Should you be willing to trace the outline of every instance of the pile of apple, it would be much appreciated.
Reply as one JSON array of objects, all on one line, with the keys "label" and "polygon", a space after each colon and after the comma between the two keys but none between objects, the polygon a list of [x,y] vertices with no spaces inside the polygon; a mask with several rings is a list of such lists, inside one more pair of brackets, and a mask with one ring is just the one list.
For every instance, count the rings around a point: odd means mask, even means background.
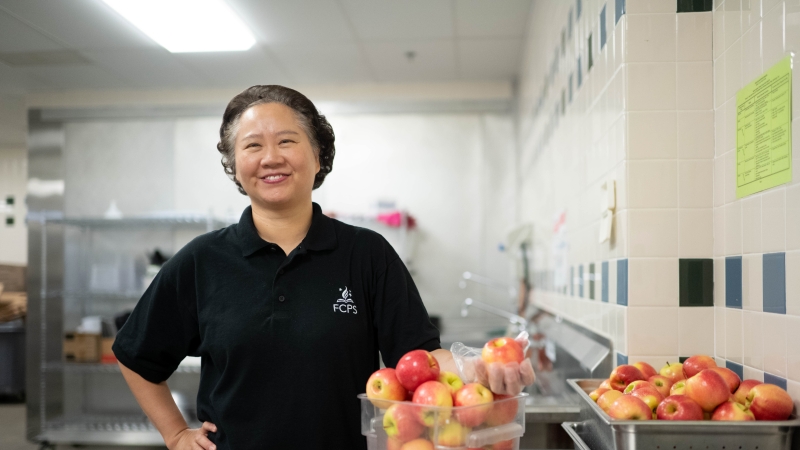
[{"label": "pile of apple", "polygon": [[[470,431],[478,427],[497,426],[514,421],[518,410],[518,401],[510,396],[494,394],[486,387],[478,383],[464,384],[457,374],[441,370],[438,362],[434,356],[425,350],[414,350],[403,356],[394,368],[380,369],[371,375],[366,386],[366,395],[375,406],[385,410],[383,417],[383,427],[388,437],[387,450],[434,450],[434,445],[446,447],[463,447]],[[487,364],[494,363],[521,362],[524,358],[523,348],[511,338],[497,338],[489,341],[483,348],[481,358]],[[484,448],[494,450],[505,450],[513,448],[513,440],[499,442]]]},{"label": "pile of apple", "polygon": [[737,374],[729,369],[717,366],[713,358],[701,354],[689,358],[683,363],[667,363],[657,374],[653,367],[643,361],[630,365],[620,365],[613,370],[609,378],[601,383],[600,387],[589,394],[601,409],[614,419],[627,420],[707,420],[728,421],[787,420],[793,411],[793,402],[788,393],[778,386],[750,379],[742,381]]}]

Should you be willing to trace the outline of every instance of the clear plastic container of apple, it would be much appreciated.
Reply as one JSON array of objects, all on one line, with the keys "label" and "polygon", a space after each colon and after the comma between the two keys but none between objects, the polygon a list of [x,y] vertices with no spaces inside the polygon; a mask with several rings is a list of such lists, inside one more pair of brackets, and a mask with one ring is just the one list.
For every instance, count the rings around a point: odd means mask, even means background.
[{"label": "clear plastic container of apple", "polygon": [[501,338],[490,340],[482,350],[464,346],[459,343],[453,344],[452,350],[459,373],[441,371],[436,357],[424,350],[414,350],[403,356],[394,369],[388,368],[377,370],[368,380],[365,394],[360,394],[362,434],[367,437],[369,450],[489,449],[496,450],[519,450],[519,439],[525,431],[525,393],[515,396],[496,394],[477,381],[474,368],[479,358],[486,362],[522,362],[526,349],[520,342],[527,342],[527,335],[516,338]]}]

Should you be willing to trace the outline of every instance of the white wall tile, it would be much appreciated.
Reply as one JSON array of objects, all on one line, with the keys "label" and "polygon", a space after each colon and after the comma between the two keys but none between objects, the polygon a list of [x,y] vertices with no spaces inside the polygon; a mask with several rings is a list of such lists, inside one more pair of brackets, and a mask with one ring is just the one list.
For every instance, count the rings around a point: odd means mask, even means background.
[{"label": "white wall tile", "polygon": [[671,62],[676,60],[676,14],[636,14],[628,17],[626,22],[627,44],[627,53],[626,58],[628,62]]},{"label": "white wall tile", "polygon": [[614,222],[612,226],[612,236],[610,244],[610,256],[614,258],[620,258],[628,255],[628,236],[629,222],[628,211],[626,210],[614,214],[613,218]]},{"label": "white wall tile", "polygon": [[725,41],[724,24],[724,10],[720,9],[713,11],[712,24],[712,47],[714,59],[716,59],[723,55],[725,48],[724,39]]},{"label": "white wall tile", "polygon": [[743,370],[744,379],[750,379],[757,380],[763,383],[764,377],[764,371],[760,370],[744,365]]},{"label": "white wall tile", "polygon": [[678,180],[677,161],[628,161],[628,208],[674,208],[678,206]]},{"label": "white wall tile", "polygon": [[725,99],[729,100],[735,97],[736,92],[742,87],[742,48],[741,41],[739,40],[732,44],[725,53]]},{"label": "white wall tile", "polygon": [[677,63],[677,108],[680,110],[708,110],[713,109],[714,105],[713,100],[713,70],[711,61],[705,61],[703,62],[683,62]]},{"label": "white wall tile", "polygon": [[742,34],[741,23],[742,19],[741,0],[726,0],[723,6],[724,12],[724,22],[725,44],[726,51]]},{"label": "white wall tile", "polygon": [[712,355],[714,352],[714,339],[715,337],[713,324],[715,319],[713,307],[684,307],[678,308],[679,314],[679,355],[683,356],[702,355]]},{"label": "white wall tile", "polygon": [[680,256],[683,258],[707,258],[713,255],[713,210],[710,208],[702,208],[698,209],[681,209],[679,212],[680,234]]},{"label": "white wall tile", "polygon": [[725,255],[729,256],[742,254],[742,237],[741,214],[741,202],[734,202],[724,206],[725,214],[725,229],[724,233],[725,245]]},{"label": "white wall tile", "polygon": [[[765,12],[763,20],[763,67],[765,71],[781,60],[784,56],[784,14],[783,1],[780,4]],[[752,80],[745,80],[748,82]]]},{"label": "white wall tile", "polygon": [[679,307],[679,266],[677,258],[628,258],[628,306],[666,306]]},{"label": "white wall tile", "polygon": [[657,324],[659,328],[677,330],[679,326],[678,308],[668,307],[627,307],[627,313],[628,317],[627,344],[629,354],[642,355],[678,355],[679,346],[678,333],[659,333],[654,336],[653,329]]},{"label": "white wall tile", "polygon": [[677,10],[677,3],[667,0],[626,0],[626,14],[632,15],[646,13],[675,13]]},{"label": "white wall tile", "polygon": [[679,111],[677,114],[677,138],[678,158],[683,159],[710,159],[714,157],[714,110],[708,110],[706,111]]},{"label": "white wall tile", "polygon": [[714,80],[714,107],[718,108],[724,104],[726,100],[725,92],[725,77],[726,73],[725,66],[725,55],[724,53],[716,59],[713,64]]},{"label": "white wall tile", "polygon": [[677,14],[677,61],[712,61],[712,12],[699,12],[701,13],[683,14]]},{"label": "white wall tile", "polygon": [[714,217],[714,256],[725,256],[725,245],[726,241],[725,236],[725,206],[714,208]]},{"label": "white wall tile", "polygon": [[800,411],[800,382],[797,381],[787,380],[787,391],[794,401],[795,411]]},{"label": "white wall tile", "polygon": [[726,158],[714,158],[714,190],[713,194],[714,198],[714,206],[716,207],[723,206],[725,203],[724,199],[725,175],[725,166]]},{"label": "white wall tile", "polygon": [[609,281],[608,290],[608,294],[609,304],[616,304],[617,294],[617,259],[613,259],[609,261],[608,268],[608,277]]},{"label": "white wall tile", "polygon": [[742,241],[743,253],[761,253],[762,250],[761,239],[762,196],[755,195],[741,200],[742,208]]},{"label": "white wall tile", "polygon": [[[795,91],[800,91],[800,89],[796,90],[793,90],[792,96],[793,100],[793,117],[798,118],[792,121],[792,136],[800,136],[800,99],[795,104],[795,99],[800,97],[795,97]],[[800,161],[800,140],[793,140],[792,145],[792,161]],[[788,184],[789,186],[800,185],[800,176],[793,176],[793,179]],[[800,70],[793,70],[792,73],[793,81],[793,85],[800,85],[800,83],[795,84],[795,73],[800,72]],[[794,59],[793,64],[797,63]]]},{"label": "white wall tile", "polygon": [[742,0],[742,13],[743,11],[742,22],[743,30],[746,30],[760,22],[762,16],[761,11],[761,0]]},{"label": "white wall tile", "polygon": [[[787,341],[786,320],[787,316],[782,314],[763,313],[762,321],[763,327],[764,371],[785,378],[787,377]],[[797,345],[797,342],[793,342],[792,345]]]},{"label": "white wall tile", "polygon": [[725,307],[725,258],[718,258],[714,258],[714,305],[721,308]]},{"label": "white wall tile", "polygon": [[725,347],[726,351],[725,358],[734,362],[741,364],[743,363],[743,348],[742,311],[737,309],[729,308],[725,308],[725,325],[726,329],[725,334]]},{"label": "white wall tile", "polygon": [[650,210],[628,210],[629,226],[628,237],[629,255],[633,257],[677,257],[679,245],[679,222],[677,209],[665,209],[659,210],[654,209]]},{"label": "white wall tile", "polygon": [[736,195],[736,154],[734,151],[730,151],[724,155],[725,161],[725,184],[724,188],[725,192],[725,203],[728,204],[737,200]]},{"label": "white wall tile", "polygon": [[797,53],[800,49],[800,3],[794,2],[788,2],[785,6],[785,42],[786,46],[785,50],[788,52],[793,52]]},{"label": "white wall tile", "polygon": [[742,309],[752,311],[763,312],[763,267],[761,254],[742,255]]},{"label": "white wall tile", "polygon": [[742,325],[743,331],[743,361],[745,365],[761,370],[763,370],[763,346],[762,337],[763,333],[762,322],[763,313],[748,311],[742,311],[742,317],[743,321]]},{"label": "white wall tile", "polygon": [[715,157],[721,157],[727,152],[726,143],[726,138],[725,134],[726,126],[726,109],[723,102],[723,104],[715,109],[715,123],[714,127],[715,145]]},{"label": "white wall tile", "polygon": [[678,202],[679,207],[684,208],[711,208],[713,205],[713,160],[703,160],[681,161],[678,164],[678,185],[679,189]]},{"label": "white wall tile", "polygon": [[786,312],[790,315],[800,316],[800,251],[790,251],[785,254],[786,274]]},{"label": "white wall tile", "polygon": [[626,65],[628,82],[627,93],[628,110],[635,111],[674,110],[676,105],[676,73],[674,63],[629,63]]},{"label": "white wall tile", "polygon": [[[724,131],[725,135],[725,151],[728,152],[736,150],[736,103],[735,98],[732,98],[725,103],[725,127]],[[735,183],[734,185],[734,194],[735,192]],[[733,179],[735,180],[735,174]]]},{"label": "white wall tile", "polygon": [[[764,252],[775,252],[784,251],[786,247],[786,197],[784,188],[776,188],[763,193],[762,202],[762,243]],[[792,225],[800,228],[800,223],[796,223]]]},{"label": "white wall tile", "polygon": [[745,32],[742,38],[742,78],[747,82],[756,78],[762,73],[762,67],[763,59],[761,45],[761,41],[762,32],[761,23],[760,21]]},{"label": "white wall tile", "polygon": [[724,358],[726,354],[726,308],[722,307],[715,307],[714,311],[715,349],[715,357]]},{"label": "white wall tile", "polygon": [[628,154],[630,159],[672,159],[676,157],[677,153],[678,132],[677,125],[677,114],[673,111],[655,111],[653,112],[631,112],[627,114],[628,142]]},{"label": "white wall tile", "polygon": [[787,377],[794,381],[800,381],[800,345],[796,345],[800,342],[800,317],[790,316],[786,316],[786,330],[787,334],[786,338],[787,346]]}]

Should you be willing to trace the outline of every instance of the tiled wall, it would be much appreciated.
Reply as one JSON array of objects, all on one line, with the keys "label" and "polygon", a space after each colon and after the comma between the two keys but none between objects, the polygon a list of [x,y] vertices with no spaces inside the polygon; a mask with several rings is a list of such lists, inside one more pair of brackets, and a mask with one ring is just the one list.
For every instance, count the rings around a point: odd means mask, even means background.
[{"label": "tiled wall", "polygon": [[800,73],[795,63],[793,73],[793,149],[794,173],[792,182],[740,199],[736,198],[735,182],[736,172],[736,92],[788,55],[800,49],[800,2],[767,0],[727,0],[714,2],[713,20],[714,98],[716,137],[714,159],[714,211],[715,309],[715,356],[747,378],[763,379],[785,386],[796,400],[800,400],[800,271],[800,178],[797,167],[800,156],[800,123],[797,116],[800,111]]}]

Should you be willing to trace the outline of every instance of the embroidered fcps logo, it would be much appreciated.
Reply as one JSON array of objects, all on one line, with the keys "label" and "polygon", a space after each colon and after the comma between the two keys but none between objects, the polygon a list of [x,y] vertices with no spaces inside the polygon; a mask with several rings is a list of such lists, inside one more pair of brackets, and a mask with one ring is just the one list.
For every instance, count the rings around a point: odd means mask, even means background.
[{"label": "embroidered fcps logo", "polygon": [[342,297],[336,300],[336,303],[333,304],[333,308],[334,312],[347,313],[357,314],[356,306],[352,298],[352,291],[346,287],[344,289],[340,289]]}]

